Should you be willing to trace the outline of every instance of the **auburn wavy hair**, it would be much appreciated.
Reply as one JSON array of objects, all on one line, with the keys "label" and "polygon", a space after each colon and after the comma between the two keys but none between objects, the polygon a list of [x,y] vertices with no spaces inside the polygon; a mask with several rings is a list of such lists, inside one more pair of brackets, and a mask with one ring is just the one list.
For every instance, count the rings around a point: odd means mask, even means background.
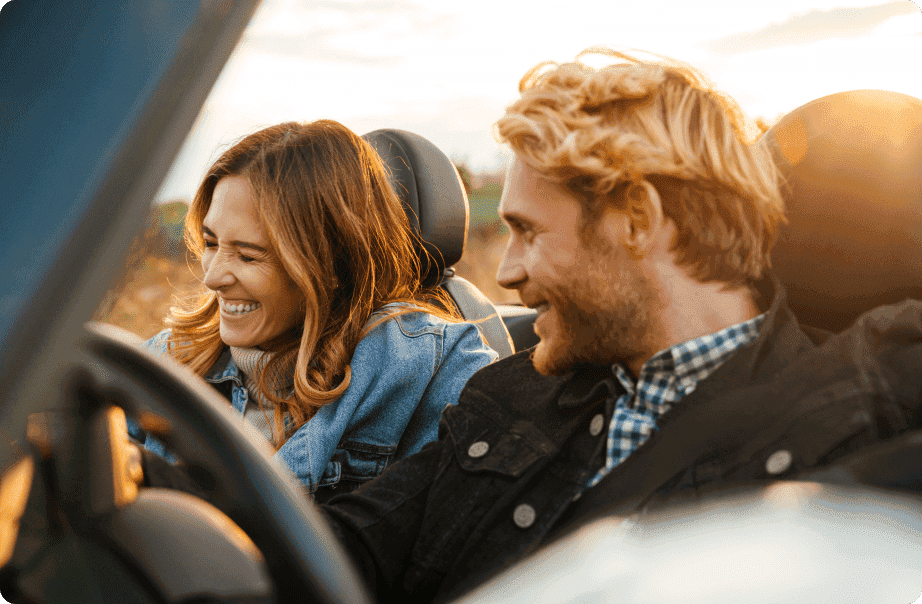
[{"label": "auburn wavy hair", "polygon": [[[277,447],[326,404],[340,397],[350,384],[352,356],[361,338],[380,323],[400,314],[424,311],[453,322],[462,320],[444,290],[422,286],[420,271],[422,243],[411,227],[403,207],[389,181],[385,165],[370,145],[343,125],[329,119],[307,123],[290,122],[269,127],[242,138],[215,161],[197,191],[186,218],[184,236],[188,247],[200,261],[204,249],[203,224],[217,184],[223,177],[238,176],[248,180],[272,250],[307,302],[303,324],[270,344],[271,357],[259,376],[252,376],[263,396],[274,405],[272,424]],[[219,334],[219,307],[217,293],[211,291],[173,307],[164,324],[171,329],[169,353],[200,375],[205,375],[226,348]],[[269,377],[294,367],[294,391],[290,398],[280,398],[269,383]],[[371,321],[372,313],[389,303],[397,303]],[[285,413],[292,419],[286,430]]]},{"label": "auburn wavy hair", "polygon": [[[761,277],[770,264],[769,253],[777,237],[778,228],[785,220],[780,177],[768,149],[750,140],[742,112],[731,98],[714,90],[702,74],[686,64],[663,57],[647,61],[611,49],[592,48],[580,54],[575,62],[563,64],[544,62],[529,70],[520,82],[520,97],[496,124],[497,139],[510,145],[518,157],[550,180],[560,183],[583,201],[583,227],[591,225],[606,203],[621,209],[629,195],[645,194],[645,181],[654,187],[661,197],[664,214],[676,224],[678,233],[674,248],[679,263],[691,268],[691,274],[700,281],[720,281],[732,286],[750,284]],[[603,54],[618,60],[613,64],[595,69],[580,60],[586,54]]]}]

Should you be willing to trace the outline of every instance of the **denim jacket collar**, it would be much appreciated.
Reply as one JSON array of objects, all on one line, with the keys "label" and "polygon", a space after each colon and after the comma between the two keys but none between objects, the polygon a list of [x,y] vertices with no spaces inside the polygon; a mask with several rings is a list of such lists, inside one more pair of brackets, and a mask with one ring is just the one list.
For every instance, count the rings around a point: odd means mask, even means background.
[{"label": "denim jacket collar", "polygon": [[234,362],[229,347],[226,347],[207,374],[203,375],[204,380],[212,384],[232,380],[239,386],[243,387],[241,372]]}]

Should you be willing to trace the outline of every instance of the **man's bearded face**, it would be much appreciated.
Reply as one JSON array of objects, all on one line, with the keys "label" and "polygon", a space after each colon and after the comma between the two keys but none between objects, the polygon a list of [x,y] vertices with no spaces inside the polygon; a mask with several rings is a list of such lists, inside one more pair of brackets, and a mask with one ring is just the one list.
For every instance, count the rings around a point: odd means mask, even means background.
[{"label": "man's bearded face", "polygon": [[616,213],[588,225],[583,225],[582,204],[573,194],[518,159],[510,167],[499,212],[510,229],[510,238],[497,277],[501,286],[518,290],[523,303],[539,312],[534,329],[541,339],[532,356],[536,370],[546,374],[562,374],[584,365],[602,365],[617,362],[628,363],[643,354],[653,336],[652,306],[657,300],[656,292],[642,272],[637,258],[628,251],[617,228],[598,228],[603,220],[609,226],[623,223]]},{"label": "man's bearded face", "polygon": [[583,249],[582,260],[560,274],[560,279],[536,279],[534,294],[547,301],[546,308],[539,316],[535,329],[541,340],[531,357],[535,366],[540,373],[559,375],[585,365],[596,365],[626,362],[644,353],[651,332],[650,307],[655,301],[655,294],[646,278],[631,261],[619,262],[614,258],[615,250],[596,240],[596,246]]}]

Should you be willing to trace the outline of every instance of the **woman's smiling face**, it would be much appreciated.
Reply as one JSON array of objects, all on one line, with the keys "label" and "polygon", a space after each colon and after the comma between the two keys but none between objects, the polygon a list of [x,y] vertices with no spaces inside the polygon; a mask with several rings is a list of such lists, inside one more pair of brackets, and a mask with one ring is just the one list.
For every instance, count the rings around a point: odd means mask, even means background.
[{"label": "woman's smiling face", "polygon": [[209,209],[203,221],[203,235],[205,243],[202,259],[205,285],[218,294],[220,306],[220,336],[227,345],[239,347],[257,347],[276,338],[304,321],[303,295],[287,274],[274,252],[258,214],[251,186],[247,180],[238,176],[225,176],[216,184]]}]

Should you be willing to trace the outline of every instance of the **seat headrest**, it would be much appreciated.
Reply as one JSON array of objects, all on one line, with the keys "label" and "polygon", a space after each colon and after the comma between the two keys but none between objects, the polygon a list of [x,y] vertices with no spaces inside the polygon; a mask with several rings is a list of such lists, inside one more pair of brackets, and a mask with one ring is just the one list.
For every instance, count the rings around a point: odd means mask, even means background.
[{"label": "seat headrest", "polygon": [[389,169],[392,186],[403,202],[412,226],[421,237],[430,258],[423,258],[423,283],[438,284],[444,269],[457,263],[463,254],[468,226],[469,213],[467,196],[457,171],[449,158],[432,143],[418,135],[397,129],[379,129],[362,136],[377,151]]},{"label": "seat headrest", "polygon": [[803,323],[836,332],[850,325],[859,315],[879,305],[897,302],[907,297],[922,299],[922,101],[911,96],[879,90],[859,90],[830,95],[805,104],[786,115],[764,135],[762,142],[769,145],[787,183],[784,188],[789,221],[782,230],[771,257],[776,273],[788,290],[791,306]]}]

